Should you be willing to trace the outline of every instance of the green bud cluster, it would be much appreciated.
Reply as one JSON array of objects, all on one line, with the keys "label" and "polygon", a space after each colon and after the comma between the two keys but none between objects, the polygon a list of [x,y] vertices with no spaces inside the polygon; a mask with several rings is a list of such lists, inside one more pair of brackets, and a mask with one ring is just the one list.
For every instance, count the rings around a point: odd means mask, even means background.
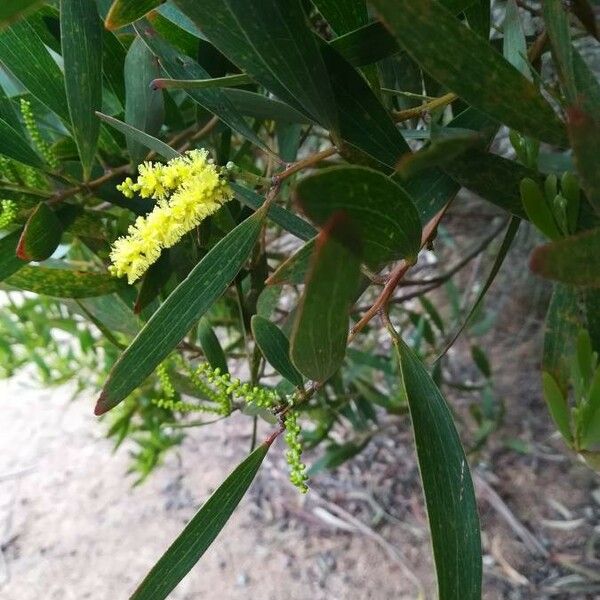
[{"label": "green bud cluster", "polygon": [[17,206],[15,202],[9,199],[2,199],[0,202],[0,230],[10,226],[16,217],[18,211]]},{"label": "green bud cluster", "polygon": [[175,394],[175,390],[171,380],[164,363],[162,363],[156,368],[156,373],[163,391],[165,398],[170,399],[174,398]]},{"label": "green bud cluster", "polygon": [[520,187],[522,203],[529,220],[549,239],[554,240],[576,232],[579,214],[581,193],[577,177],[571,173],[567,172],[561,177],[559,189],[559,180],[553,173],[546,178],[543,188],[535,181],[529,178],[522,179]]},{"label": "green bud cluster", "polygon": [[302,450],[302,445],[300,439],[300,435],[301,429],[297,421],[298,415],[297,411],[290,410],[286,415],[285,420],[285,433],[284,438],[288,448],[286,452],[286,458],[290,471],[290,481],[304,494],[308,492],[306,466],[301,460]]},{"label": "green bud cluster", "polygon": [[231,377],[230,373],[223,373],[220,368],[214,369],[207,363],[202,363],[191,374],[192,382],[201,393],[221,406],[222,414],[227,415],[231,413],[233,399],[237,398],[247,403],[263,408],[270,408],[280,403],[279,395],[274,391],[258,386],[253,386],[248,383],[242,383],[239,379]]},{"label": "green bud cluster", "polygon": [[59,166],[58,160],[50,145],[43,139],[40,132],[31,107],[31,103],[23,97],[20,102],[20,109],[27,132],[40,153],[53,170],[57,170]]},{"label": "green bud cluster", "polygon": [[171,398],[161,398],[159,399],[153,399],[152,403],[161,408],[179,412],[199,412],[217,414],[221,413],[217,410],[208,406],[189,403]]}]

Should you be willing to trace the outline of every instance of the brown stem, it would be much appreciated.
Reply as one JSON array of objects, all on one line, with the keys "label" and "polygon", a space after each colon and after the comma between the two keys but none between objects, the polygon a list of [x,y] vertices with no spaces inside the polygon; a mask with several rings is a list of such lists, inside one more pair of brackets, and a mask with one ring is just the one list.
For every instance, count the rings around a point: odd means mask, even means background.
[{"label": "brown stem", "polygon": [[[373,318],[377,314],[383,312],[400,281],[414,263],[403,260],[398,263],[389,276],[387,281],[382,291],[373,304],[352,329],[348,339],[349,344],[356,336]],[[423,229],[421,241],[421,247],[425,246],[433,236],[449,204],[442,208],[427,224]]]},{"label": "brown stem", "polygon": [[423,113],[432,111],[437,108],[444,107],[458,99],[457,95],[452,92],[440,97],[425,103],[420,106],[400,111],[394,112],[393,117],[396,122],[402,122],[413,118],[417,118],[423,115]]},{"label": "brown stem", "polygon": [[280,173],[275,175],[273,179],[280,181],[282,181],[300,170],[310,167],[319,163],[320,161],[330,157],[337,153],[337,149],[333,146],[332,146],[289,165],[285,170]]},{"label": "brown stem", "polygon": [[130,168],[129,163],[110,170],[100,177],[85,184],[63,190],[55,194],[49,199],[48,203],[53,204],[61,202],[66,199],[82,192],[90,191],[100,186],[114,178],[129,172]]}]

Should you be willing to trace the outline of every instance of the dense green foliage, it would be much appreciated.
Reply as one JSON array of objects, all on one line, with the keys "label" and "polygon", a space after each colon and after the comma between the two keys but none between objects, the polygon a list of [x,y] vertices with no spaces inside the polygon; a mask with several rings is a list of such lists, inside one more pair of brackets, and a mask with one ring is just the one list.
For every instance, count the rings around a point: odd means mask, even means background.
[{"label": "dense green foliage", "polygon": [[[598,35],[588,2],[542,1],[539,29],[525,33],[515,0],[495,3],[504,16],[492,29],[490,0],[173,0],[169,2],[121,0],[8,1],[0,9],[0,377],[33,368],[44,383],[77,382],[78,391],[99,393],[95,413],[104,417],[117,447],[128,437],[135,445],[132,467],[140,484],[189,431],[240,412],[247,417],[252,452],[229,476],[160,559],[133,595],[137,600],[165,598],[213,542],[250,485],[273,441],[282,436],[292,483],[302,492],[310,490],[309,476],[353,458],[378,433],[381,414],[401,415],[411,420],[431,531],[440,599],[481,599],[481,545],[475,495],[465,451],[443,392],[448,385],[460,386],[472,396],[469,450],[474,452],[497,427],[503,411],[493,392],[493,367],[477,339],[494,324],[484,300],[522,221],[529,221],[547,241],[533,251],[531,271],[556,283],[548,314],[541,378],[549,412],[566,444],[592,465],[600,463],[600,308],[594,289],[600,286],[600,84],[574,41]],[[466,247],[458,247],[443,224],[446,211],[463,188],[507,214]],[[447,350],[466,330],[478,382],[452,382],[445,369]],[[489,272],[473,294],[459,274],[471,259],[492,255]],[[503,157],[490,150],[503,125],[515,152]],[[306,448],[318,448],[319,458],[308,468],[301,457]],[[255,438],[259,418],[271,434],[261,445]],[[423,264],[439,266],[436,277],[422,277]]]}]

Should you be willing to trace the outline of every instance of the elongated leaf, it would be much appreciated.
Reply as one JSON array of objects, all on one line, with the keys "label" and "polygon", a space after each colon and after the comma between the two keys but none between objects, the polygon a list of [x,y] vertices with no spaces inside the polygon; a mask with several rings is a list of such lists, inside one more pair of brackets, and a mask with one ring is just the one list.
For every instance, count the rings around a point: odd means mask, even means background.
[{"label": "elongated leaf", "polygon": [[200,319],[198,327],[198,338],[206,359],[213,369],[220,369],[222,373],[228,373],[228,368],[225,354],[216,335],[207,318],[204,317]]},{"label": "elongated leaf", "polygon": [[328,129],[335,129],[337,118],[333,96],[316,40],[308,26],[300,0],[258,0],[250,3],[245,0],[205,0],[201,3],[191,0],[176,0],[175,4],[196,23],[214,45],[237,66],[285,102],[307,114]]},{"label": "elongated leaf", "polygon": [[69,113],[62,72],[49,53],[34,27],[27,20],[22,20],[0,32],[0,61],[23,85],[27,90],[49,109],[54,112],[66,122],[70,121]]},{"label": "elongated leaf", "polygon": [[3,1],[0,7],[0,29],[22,17],[25,14],[33,9],[37,5],[41,4],[43,0],[3,0]]},{"label": "elongated leaf", "polygon": [[6,92],[0,84],[0,119],[2,119],[23,137],[25,136],[25,131],[23,126],[15,109],[15,106],[10,97],[6,93]]},{"label": "elongated leaf", "polygon": [[[365,25],[360,26],[333,39],[328,43],[349,62],[354,66],[364,66],[375,63],[385,58],[392,56],[400,51],[400,47],[392,34],[378,21],[374,21]],[[476,0],[445,0],[441,3],[456,16]]]},{"label": "elongated leaf", "polygon": [[0,239],[0,281],[3,281],[15,273],[26,265],[27,261],[23,260],[18,257],[16,252],[18,243],[21,236],[22,231],[16,231]]},{"label": "elongated leaf", "polygon": [[24,138],[22,133],[15,129],[0,117],[0,154],[36,168],[43,167],[43,162],[37,153],[31,147]]},{"label": "elongated leaf", "polygon": [[375,95],[364,78],[331,47],[323,43],[321,49],[333,90],[339,116],[339,134],[333,136],[339,147],[349,154],[357,150],[367,155],[378,164],[391,171],[403,155],[409,153],[410,149],[384,107]]},{"label": "elongated leaf", "polygon": [[44,295],[65,298],[81,298],[105,295],[115,291],[120,287],[121,282],[108,274],[41,267],[24,267],[7,279],[6,283],[17,288]]},{"label": "elongated leaf", "polygon": [[314,122],[309,117],[288,105],[276,99],[257,93],[239,89],[227,88],[222,90],[224,94],[238,111],[243,115],[263,120],[272,120],[289,123],[313,124]]},{"label": "elongated leaf", "polygon": [[565,395],[568,389],[570,374],[570,365],[569,360],[572,354],[574,343],[577,337],[578,330],[582,325],[578,316],[579,310],[577,293],[575,289],[562,284],[555,284],[545,323],[544,343],[542,361],[542,370],[550,374]]},{"label": "elongated leaf", "polygon": [[44,260],[50,257],[59,245],[63,231],[63,227],[61,222],[53,210],[49,208],[47,204],[42,201],[36,208],[30,216],[21,235],[17,248],[17,256],[23,260],[30,261],[39,261]]},{"label": "elongated leaf", "polygon": [[551,107],[534,85],[500,55],[481,37],[460,23],[451,12],[434,0],[423,0],[418,3],[408,0],[372,0],[384,23],[396,37],[399,44],[435,79],[476,107],[516,130],[549,143],[564,145],[566,141],[564,128]]},{"label": "elongated leaf", "polygon": [[[160,76],[160,69],[157,59],[140,37],[136,37],[129,49],[125,61],[125,75],[126,95],[125,122],[133,127],[153,136],[157,134],[164,120],[164,100],[162,92],[151,88],[151,82]],[[142,145],[128,136],[127,145],[133,163],[137,164],[142,161],[146,152]]]},{"label": "elongated leaf", "polygon": [[164,600],[201,557],[224,527],[251,484],[269,449],[269,443],[263,443],[254,450],[227,478],[212,495],[187,525],[182,532],[148,574],[131,597],[131,600]]},{"label": "elongated leaf", "polygon": [[585,192],[588,200],[597,215],[600,215],[600,117],[595,118],[591,115],[576,107],[568,109],[568,128],[572,144],[575,164],[580,177],[581,185]]},{"label": "elongated leaf", "polygon": [[572,437],[570,422],[570,412],[567,400],[552,375],[546,372],[542,373],[543,392],[549,411],[556,426],[564,438],[570,442],[572,441]]},{"label": "elongated leaf", "polygon": [[519,10],[516,4],[515,0],[509,0],[506,5],[506,12],[503,27],[503,53],[505,58],[526,77],[531,80],[531,74],[527,58],[527,47],[526,40],[520,17]]},{"label": "elongated leaf", "polygon": [[291,339],[290,356],[295,367],[308,378],[318,381],[325,381],[339,368],[344,358],[348,333],[350,305],[358,287],[360,262],[357,252],[360,243],[352,234],[349,224],[340,215],[318,235],[311,271],[308,275],[304,292],[298,309]]},{"label": "elongated leaf", "polygon": [[400,48],[394,37],[390,33],[380,22],[373,22],[333,39],[329,44],[352,65],[359,67],[375,63],[399,52]]},{"label": "elongated leaf", "polygon": [[314,0],[315,5],[331,26],[332,29],[339,35],[349,32],[367,23],[368,17],[365,0]]},{"label": "elongated leaf", "polygon": [[98,117],[131,139],[143,146],[155,152],[168,160],[172,159],[180,155],[177,151],[158,139],[136,128],[108,115],[101,113],[96,113]]},{"label": "elongated leaf", "polygon": [[501,267],[520,226],[520,219],[513,217],[510,222],[501,246],[495,259],[489,274],[474,303],[464,320],[458,327],[442,351],[437,357],[434,362],[439,361],[448,351],[454,344],[463,331],[468,325],[472,318],[483,301],[487,292],[494,281]]},{"label": "elongated leaf", "polygon": [[67,98],[73,133],[80,155],[85,180],[89,179],[100,131],[100,123],[95,114],[102,106],[102,27],[95,3],[78,0],[61,0],[60,9],[61,39]]},{"label": "elongated leaf", "polygon": [[279,327],[267,319],[258,315],[253,315],[251,322],[252,331],[256,342],[266,360],[272,365],[275,370],[292,383],[297,386],[302,386],[303,382],[302,376],[292,363],[289,356],[289,341]]},{"label": "elongated leaf", "polygon": [[311,259],[314,253],[316,238],[313,238],[305,244],[294,254],[285,260],[269,277],[266,281],[267,285],[279,285],[284,284],[297,285],[303,283],[309,268]]},{"label": "elongated leaf", "polygon": [[465,153],[448,164],[444,165],[443,170],[462,186],[476,193],[481,197],[512,214],[521,218],[527,218],[522,205],[520,191],[520,183],[524,178],[539,179],[536,172],[515,162],[493,154],[475,150],[465,152]]},{"label": "elongated leaf", "polygon": [[166,89],[182,89],[186,90],[193,89],[205,89],[227,87],[235,87],[254,83],[251,78],[244,74],[236,74],[222,77],[202,79],[160,79],[154,80],[151,84],[153,88]]},{"label": "elongated leaf", "polygon": [[104,387],[95,409],[96,414],[101,414],[114,407],[139,385],[173,349],[183,338],[193,325],[225,291],[248,257],[260,231],[265,216],[263,211],[259,211],[243,222],[212,248],[154,314],[114,366]]},{"label": "elongated leaf", "polygon": [[542,4],[544,20],[551,44],[552,54],[559,78],[561,82],[567,101],[571,104],[575,102],[577,97],[573,61],[573,52],[570,33],[568,17],[563,4],[561,0],[543,0]]},{"label": "elongated leaf", "polygon": [[164,0],[114,0],[106,17],[105,22],[106,29],[113,30],[132,23],[141,18],[146,14],[164,2]]},{"label": "elongated leaf", "polygon": [[600,228],[586,232],[537,247],[532,254],[530,264],[532,271],[542,277],[571,285],[600,287]]},{"label": "elongated leaf", "polygon": [[394,336],[394,343],[400,366],[401,380],[409,405],[417,454],[427,509],[438,581],[438,595],[441,600],[481,600],[482,561],[479,522],[473,485],[468,464],[449,409],[442,395],[417,357],[400,339]]},{"label": "elongated leaf", "polygon": [[347,216],[360,237],[364,260],[371,265],[376,266],[387,261],[402,258],[414,260],[419,252],[421,240],[421,226],[418,213],[411,199],[402,188],[380,172],[363,167],[353,166],[337,166],[322,170],[301,180],[296,187],[295,196],[306,214],[319,225],[325,225],[333,215],[342,212]]},{"label": "elongated leaf", "polygon": [[[304,240],[308,240],[314,237],[317,233],[316,229],[306,221],[293,213],[278,205],[271,205],[268,212],[268,218],[280,226],[300,239]],[[232,183],[231,186],[236,193],[236,197],[244,204],[257,211],[261,207],[265,200],[255,192],[238,184]]]},{"label": "elongated leaf", "polygon": [[[210,80],[210,75],[197,62],[180,52],[160,37],[156,33],[145,21],[135,26],[136,30],[152,53],[157,57],[162,67],[172,79],[185,79]],[[232,128],[260,148],[268,151],[267,147],[246,122],[241,114],[221,89],[214,88],[202,89],[195,88],[186,90],[187,94],[210,112],[216,115]]]}]

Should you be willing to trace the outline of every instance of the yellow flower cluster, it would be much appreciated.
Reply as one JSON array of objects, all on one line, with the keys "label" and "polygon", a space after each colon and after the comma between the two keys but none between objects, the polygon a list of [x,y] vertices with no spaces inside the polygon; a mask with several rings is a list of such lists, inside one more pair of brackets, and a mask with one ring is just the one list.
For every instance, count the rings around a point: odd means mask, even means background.
[{"label": "yellow flower cluster", "polygon": [[217,211],[222,205],[233,197],[233,192],[217,166],[209,159],[207,150],[193,150],[164,164],[146,162],[138,167],[139,175],[136,182],[128,178],[117,188],[127,197],[132,198],[136,192],[143,198],[154,198],[158,203],[146,217],[138,217],[133,225],[129,227],[127,236],[117,239],[113,245],[110,257],[113,264],[108,268],[115,277],[127,276],[130,285],[136,281],[159,257],[163,249],[171,247],[203,220]]}]

